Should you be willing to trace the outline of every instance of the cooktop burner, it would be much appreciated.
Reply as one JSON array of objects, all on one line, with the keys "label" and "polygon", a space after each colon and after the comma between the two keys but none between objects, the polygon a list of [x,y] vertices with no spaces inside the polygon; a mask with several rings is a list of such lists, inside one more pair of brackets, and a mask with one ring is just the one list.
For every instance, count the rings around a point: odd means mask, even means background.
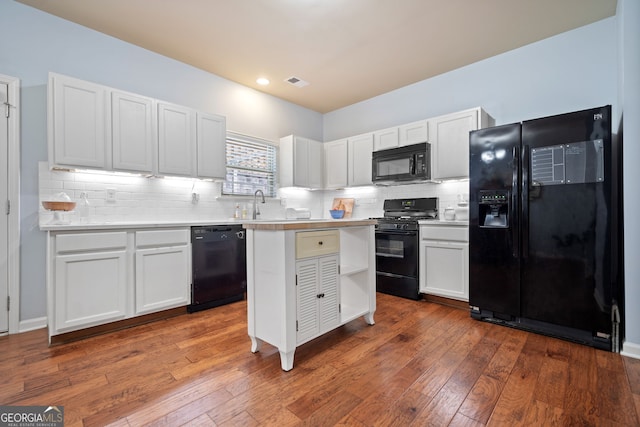
[{"label": "cooktop burner", "polygon": [[438,219],[438,198],[417,198],[415,199],[391,199],[385,200],[383,205],[384,211],[384,215],[383,220],[387,221],[391,220],[396,221],[411,221],[416,222],[425,219]]}]

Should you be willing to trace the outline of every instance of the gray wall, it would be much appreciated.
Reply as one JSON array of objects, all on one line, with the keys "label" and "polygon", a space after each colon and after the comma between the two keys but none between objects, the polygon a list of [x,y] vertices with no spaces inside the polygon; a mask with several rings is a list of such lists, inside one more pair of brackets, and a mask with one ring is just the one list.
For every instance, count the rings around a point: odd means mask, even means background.
[{"label": "gray wall", "polygon": [[616,18],[612,17],[470,65],[326,114],[323,121],[325,142],[348,136],[474,107],[481,106],[496,120],[496,124],[502,124],[609,104],[616,108]]},{"label": "gray wall", "polygon": [[622,111],[623,143],[623,169],[625,186],[624,193],[625,239],[625,266],[626,342],[623,349],[640,357],[640,266],[638,262],[640,251],[640,223],[636,220],[640,210],[640,193],[637,186],[640,181],[640,119],[640,2],[636,0],[618,0],[617,16],[619,23],[619,97]]},{"label": "gray wall", "polygon": [[46,111],[46,88],[48,72],[52,71],[218,114],[226,116],[229,130],[274,141],[283,136],[294,133],[322,140],[322,115],[318,113],[264,94],[179,62],[167,58],[10,0],[0,0],[0,27],[4,33],[0,40],[0,73],[21,79],[21,137],[21,188],[20,192],[21,246],[20,321],[46,316],[45,268],[45,234],[37,228],[38,196],[38,161],[47,160]]}]

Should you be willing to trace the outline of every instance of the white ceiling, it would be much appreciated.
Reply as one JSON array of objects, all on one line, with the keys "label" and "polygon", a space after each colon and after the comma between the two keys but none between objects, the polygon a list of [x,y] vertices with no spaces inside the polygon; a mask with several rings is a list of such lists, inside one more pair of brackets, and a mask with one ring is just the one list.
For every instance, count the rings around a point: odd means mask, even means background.
[{"label": "white ceiling", "polygon": [[[328,112],[569,30],[615,15],[617,0],[17,0],[23,3],[147,49],[322,113]],[[292,75],[308,82],[309,86],[298,88],[284,81]],[[270,78],[271,84],[264,88],[255,83],[260,76]]]}]

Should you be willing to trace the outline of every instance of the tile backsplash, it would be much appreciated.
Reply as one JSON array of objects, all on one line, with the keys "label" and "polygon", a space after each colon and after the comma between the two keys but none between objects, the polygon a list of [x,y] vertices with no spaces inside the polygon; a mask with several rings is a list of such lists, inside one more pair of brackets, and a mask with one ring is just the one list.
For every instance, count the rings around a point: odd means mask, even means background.
[{"label": "tile backsplash", "polygon": [[[89,223],[155,221],[200,221],[229,219],[233,217],[236,206],[245,207],[249,218],[252,214],[253,197],[243,197],[221,196],[221,183],[195,179],[167,178],[151,178],[129,174],[125,174],[83,171],[50,170],[47,162],[39,162],[39,201],[54,200],[57,193],[64,192],[77,204],[75,211],[62,213],[64,220],[73,224],[85,222]],[[285,207],[309,207],[315,217],[322,215],[322,199],[314,196],[311,191],[288,191],[284,189],[279,192],[279,198],[267,199],[266,203],[259,206],[262,218],[285,218]],[[80,218],[80,202],[82,192],[87,194],[89,203],[88,214],[85,218]],[[53,219],[53,213],[45,210],[40,202],[39,213],[39,222],[44,225]],[[113,193],[113,200],[110,200],[109,193]],[[194,192],[198,200],[193,201]]]},{"label": "tile backsplash", "polygon": [[[80,171],[49,170],[48,162],[39,162],[39,201],[53,200],[58,193],[63,192],[79,204],[74,211],[62,213],[63,219],[73,224],[86,223],[157,221],[192,221],[225,220],[233,217],[236,205],[246,208],[248,218],[252,215],[252,197],[221,196],[221,183],[195,179],[151,178],[128,174]],[[302,189],[286,188],[279,190],[277,199],[267,199],[267,204],[260,204],[261,217],[267,219],[285,218],[286,207],[309,207],[313,218],[329,218],[329,210],[335,197],[355,198],[353,218],[380,217],[383,212],[383,200],[393,198],[438,197],[441,213],[448,205],[455,207],[458,201],[458,194],[468,195],[468,180],[455,182],[414,184],[397,186],[363,187],[348,188],[343,190],[311,191]],[[40,203],[39,222],[44,225],[53,219],[53,213],[45,210]],[[82,193],[86,193],[89,204],[86,215],[81,217],[79,208]],[[197,200],[193,201],[195,192]]]}]

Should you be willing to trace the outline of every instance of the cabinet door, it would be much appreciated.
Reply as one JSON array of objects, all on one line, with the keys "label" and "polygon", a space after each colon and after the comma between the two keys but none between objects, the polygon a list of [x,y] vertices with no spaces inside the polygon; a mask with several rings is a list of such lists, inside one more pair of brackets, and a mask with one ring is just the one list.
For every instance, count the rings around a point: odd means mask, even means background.
[{"label": "cabinet door", "polygon": [[348,185],[347,166],[348,155],[347,140],[345,139],[325,143],[324,147],[325,163],[324,161],[325,171],[325,188],[330,189],[344,188]]},{"label": "cabinet door", "polygon": [[197,113],[197,173],[198,177],[205,178],[224,179],[226,175],[226,121],[225,117],[216,115],[201,113]]},{"label": "cabinet door", "polygon": [[136,311],[137,315],[185,305],[189,303],[190,267],[189,245],[173,247],[142,249],[136,250],[135,270],[136,274],[135,279]]},{"label": "cabinet door", "polygon": [[468,243],[458,243],[431,241],[422,241],[420,245],[420,275],[419,279],[421,292],[460,300],[468,301],[468,285],[469,281],[468,270]]},{"label": "cabinet door", "polygon": [[323,188],[324,162],[323,144],[314,140],[292,135],[280,139],[279,162],[280,183],[281,187],[301,187],[317,189]]},{"label": "cabinet door", "polygon": [[195,176],[195,123],[194,112],[187,108],[169,104],[158,103],[158,143],[159,151],[158,155],[159,163],[158,169],[160,174],[191,176]]},{"label": "cabinet door", "polygon": [[432,143],[432,178],[437,179],[460,178],[468,178],[469,174],[469,132],[478,128],[478,109],[473,109],[432,119],[431,126],[433,134]]},{"label": "cabinet door", "polygon": [[113,90],[111,94],[111,109],[112,113],[111,130],[112,153],[113,159],[113,169],[118,170],[153,173],[156,148],[155,125],[155,113],[152,99]]},{"label": "cabinet door", "polygon": [[61,255],[55,256],[55,270],[54,301],[55,323],[54,330],[58,332],[65,332],[122,319],[126,317],[127,269],[126,250],[104,252]]},{"label": "cabinet door", "polygon": [[309,259],[296,262],[296,291],[297,296],[296,317],[296,339],[298,344],[306,341],[318,335],[319,329],[318,295],[319,269],[317,259]]},{"label": "cabinet door", "polygon": [[96,168],[106,168],[106,125],[107,121],[106,98],[106,87],[61,75],[50,75],[50,82],[53,101],[51,105],[52,109],[49,114],[52,120],[53,142],[49,155],[55,165],[63,165]]},{"label": "cabinet door", "polygon": [[425,142],[429,142],[429,129],[427,120],[422,120],[415,122],[406,124],[399,127],[399,145],[402,146]]},{"label": "cabinet door", "polygon": [[328,257],[323,257],[318,260],[320,273],[319,290],[320,297],[319,300],[319,326],[321,334],[333,329],[340,324],[340,304],[339,285],[338,262],[338,255]]},{"label": "cabinet door", "polygon": [[294,162],[293,167],[294,175],[293,180],[294,186],[303,187],[310,187],[309,172],[309,163],[310,139],[294,136],[293,143],[294,144],[293,149],[294,156],[293,161]]},{"label": "cabinet door", "polygon": [[323,144],[314,140],[309,140],[308,159],[308,186],[313,189],[322,189],[324,182],[324,155]]},{"label": "cabinet door", "polygon": [[373,150],[377,151],[397,147],[399,143],[399,138],[398,127],[391,128],[377,131],[374,132],[374,146]]},{"label": "cabinet door", "polygon": [[300,344],[340,325],[339,296],[338,255],[308,259],[296,262],[297,304],[296,312],[297,316],[297,343]]},{"label": "cabinet door", "polygon": [[357,186],[358,185],[372,185],[372,163],[373,141],[373,134],[367,134],[348,139],[349,159],[348,180],[349,185]]}]

